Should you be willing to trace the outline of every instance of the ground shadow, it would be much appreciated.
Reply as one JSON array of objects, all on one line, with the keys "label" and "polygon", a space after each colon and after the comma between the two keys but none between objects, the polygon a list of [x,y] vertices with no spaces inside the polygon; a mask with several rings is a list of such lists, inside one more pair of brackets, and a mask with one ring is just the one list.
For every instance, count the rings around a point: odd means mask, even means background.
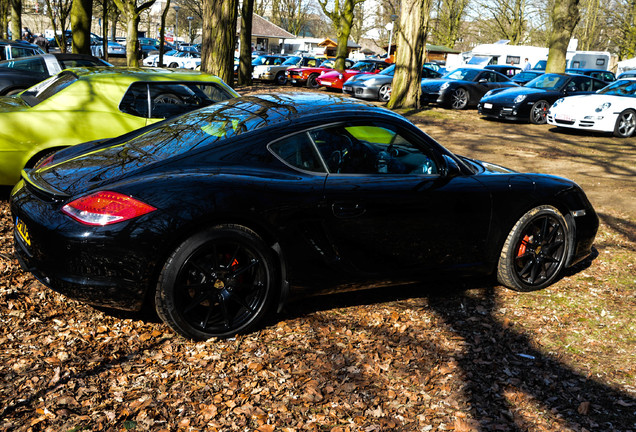
[{"label": "ground shadow", "polygon": [[[418,298],[422,299],[423,307],[439,316],[463,344],[464,348],[459,356],[455,353],[444,361],[457,363],[465,379],[461,394],[453,397],[464,401],[474,422],[472,431],[485,431],[495,430],[518,431],[532,430],[539,426],[533,423],[536,413],[554,430],[571,429],[578,430],[621,431],[634,430],[636,426],[636,397],[584,375],[536,348],[536,344],[520,331],[502,321],[495,293],[497,288],[491,279],[464,279],[451,281],[439,281],[395,287],[328,295],[294,302],[280,319],[306,317],[317,311]],[[433,349],[424,342],[403,335],[398,342],[413,344],[429,352],[432,357],[444,355],[444,350]],[[365,328],[364,331],[373,331],[378,340],[390,346],[396,343],[395,336],[387,334],[384,328]],[[521,401],[514,398],[521,398],[526,407],[531,406],[530,415],[524,411]]]}]

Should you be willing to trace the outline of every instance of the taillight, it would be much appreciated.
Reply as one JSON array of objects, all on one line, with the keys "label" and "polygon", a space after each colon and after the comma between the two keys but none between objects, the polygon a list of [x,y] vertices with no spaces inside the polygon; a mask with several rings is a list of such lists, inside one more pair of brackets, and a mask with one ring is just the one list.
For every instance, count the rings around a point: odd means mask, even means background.
[{"label": "taillight", "polygon": [[115,192],[105,191],[101,191],[96,193],[79,198],[64,206],[61,211],[76,220],[87,225],[102,226],[125,221],[148,213],[156,210],[156,208],[128,196]]}]

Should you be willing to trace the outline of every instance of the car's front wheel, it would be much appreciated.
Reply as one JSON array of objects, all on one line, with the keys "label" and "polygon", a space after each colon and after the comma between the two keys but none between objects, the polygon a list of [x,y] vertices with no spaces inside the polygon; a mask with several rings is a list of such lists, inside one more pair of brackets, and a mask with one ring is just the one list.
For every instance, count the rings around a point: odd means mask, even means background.
[{"label": "car's front wheel", "polygon": [[467,90],[463,88],[457,88],[452,92],[450,101],[450,105],[452,109],[463,110],[468,106],[470,96]]},{"label": "car's front wheel", "polygon": [[319,75],[317,74],[310,74],[305,85],[309,88],[313,88],[315,89],[320,87],[320,85],[317,80],[317,79]]},{"label": "car's front wheel", "polygon": [[545,100],[541,100],[536,102],[535,102],[531,108],[530,113],[530,122],[534,124],[545,124],[547,121],[547,113],[551,105]]},{"label": "car's front wheel", "polygon": [[381,86],[378,93],[379,99],[379,100],[383,102],[387,102],[390,100],[391,96],[391,86],[390,84],[386,84]]},{"label": "car's front wheel", "polygon": [[555,207],[544,205],[533,208],[522,216],[513,227],[506,239],[499,257],[497,277],[500,283],[514,290],[521,291],[531,291],[541,289],[549,285],[556,280],[566,261],[569,247],[569,228],[567,222],[563,216]]},{"label": "car's front wheel", "polygon": [[260,236],[248,228],[237,225],[219,225],[196,234],[186,240],[173,252],[164,265],[159,278],[155,296],[157,313],[174,331],[188,338],[202,340],[214,337],[229,337],[254,330],[269,312],[278,292],[274,259],[270,250]]},{"label": "car's front wheel", "polygon": [[616,121],[615,127],[613,132],[614,136],[622,138],[626,138],[631,137],[636,129],[636,111],[629,109],[620,113]]},{"label": "car's front wheel", "polygon": [[275,77],[275,83],[278,85],[284,85],[287,83],[287,79],[284,71],[279,71]]}]

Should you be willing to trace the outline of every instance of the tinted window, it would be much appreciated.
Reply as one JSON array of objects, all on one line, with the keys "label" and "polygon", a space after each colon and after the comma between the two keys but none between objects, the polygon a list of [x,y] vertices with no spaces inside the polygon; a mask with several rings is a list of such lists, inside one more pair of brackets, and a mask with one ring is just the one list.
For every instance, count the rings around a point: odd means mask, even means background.
[{"label": "tinted window", "polygon": [[133,83],[124,96],[120,104],[120,111],[140,117],[161,118],[168,118],[224,100],[230,99],[232,96],[220,87],[213,83]]},{"label": "tinted window", "polygon": [[544,74],[532,80],[525,85],[526,87],[542,89],[549,90],[558,90],[569,80],[566,76],[551,74]]},{"label": "tinted window", "polygon": [[7,62],[0,64],[0,67],[5,68],[9,68],[37,73],[48,74],[44,59],[40,57],[31,57]]},{"label": "tinted window", "polygon": [[599,94],[616,95],[621,96],[636,97],[636,81],[632,80],[618,80],[604,88],[598,92]]},{"label": "tinted window", "polygon": [[478,76],[480,70],[470,69],[457,69],[444,76],[447,78],[455,80],[459,80],[472,81]]},{"label": "tinted window", "polygon": [[437,172],[436,166],[432,159],[417,147],[391,128],[372,124],[365,125],[335,126],[311,130],[309,134],[314,142],[327,166],[330,173],[347,174],[433,174]]},{"label": "tinted window", "polygon": [[30,56],[37,54],[36,50],[31,48],[18,47],[12,46],[11,49],[11,56],[12,58],[16,58]]},{"label": "tinted window", "polygon": [[318,155],[311,139],[307,133],[303,132],[283,139],[270,144],[270,150],[274,152],[277,156],[290,165],[303,170],[318,172],[325,172],[324,167]]}]

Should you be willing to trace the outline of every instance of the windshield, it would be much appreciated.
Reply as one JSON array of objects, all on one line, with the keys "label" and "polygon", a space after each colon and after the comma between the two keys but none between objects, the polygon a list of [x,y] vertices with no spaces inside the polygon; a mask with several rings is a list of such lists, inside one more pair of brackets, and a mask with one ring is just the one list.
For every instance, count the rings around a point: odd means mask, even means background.
[{"label": "windshield", "polygon": [[599,94],[612,95],[632,97],[636,97],[636,80],[619,80],[598,91]]},{"label": "windshield", "polygon": [[395,64],[392,65],[380,72],[379,71],[379,75],[383,75],[392,76],[394,75],[395,68]]},{"label": "windshield", "polygon": [[443,77],[449,79],[456,80],[473,81],[479,74],[480,70],[474,69],[457,69],[451,72],[450,72]]},{"label": "windshield", "polygon": [[540,89],[545,90],[550,90],[557,91],[561,89],[565,84],[568,80],[568,77],[566,76],[554,74],[545,74],[535,78],[527,83],[525,87]]},{"label": "windshield", "polygon": [[300,57],[294,56],[289,58],[284,62],[281,64],[285,65],[296,65],[296,63],[302,58]]},{"label": "windshield", "polygon": [[49,78],[30,88],[21,94],[20,97],[31,107],[35,106],[54,95],[75,82],[80,79],[75,73],[68,71],[64,71],[56,75]]},{"label": "windshield", "polygon": [[353,70],[357,70],[363,72],[369,72],[373,71],[379,67],[376,63],[368,62],[359,62],[355,64],[349,69]]}]

